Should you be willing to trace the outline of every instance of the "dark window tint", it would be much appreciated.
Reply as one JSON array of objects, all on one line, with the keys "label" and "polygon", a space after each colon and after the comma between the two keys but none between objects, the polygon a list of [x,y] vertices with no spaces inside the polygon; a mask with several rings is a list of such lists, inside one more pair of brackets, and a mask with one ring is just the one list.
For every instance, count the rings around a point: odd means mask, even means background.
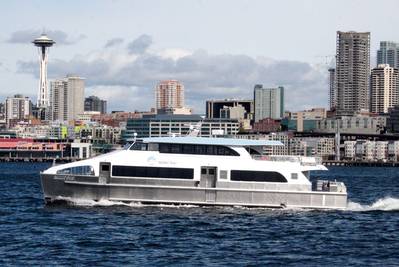
[{"label": "dark window tint", "polygon": [[232,170],[231,173],[231,180],[234,181],[241,181],[262,182],[279,182],[283,183],[287,182],[286,178],[281,174],[277,172],[257,171],[250,171],[236,170]]},{"label": "dark window tint", "polygon": [[239,156],[239,154],[231,148],[223,146],[211,145],[205,145],[183,144],[159,144],[159,149],[160,153],[188,154],[209,155],[220,155],[235,156]]},{"label": "dark window tint", "polygon": [[105,165],[101,165],[101,170],[104,171],[110,171],[110,166],[107,164],[103,164]]},{"label": "dark window tint", "polygon": [[131,166],[119,166],[117,165],[112,167],[112,176],[137,177],[160,178],[184,179],[193,179],[194,174],[194,170],[190,168],[177,168],[157,167],[153,167]]}]

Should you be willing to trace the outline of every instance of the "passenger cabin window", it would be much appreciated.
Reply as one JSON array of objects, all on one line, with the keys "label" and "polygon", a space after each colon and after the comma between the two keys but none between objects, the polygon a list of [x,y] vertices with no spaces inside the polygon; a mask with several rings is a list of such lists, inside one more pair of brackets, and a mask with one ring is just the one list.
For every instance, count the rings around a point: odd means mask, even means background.
[{"label": "passenger cabin window", "polygon": [[158,151],[159,149],[159,145],[154,143],[149,143],[148,146],[148,150],[151,151]]},{"label": "passenger cabin window", "polygon": [[157,167],[130,166],[116,165],[112,167],[112,176],[131,177],[159,178],[180,179],[193,179],[194,175],[194,169],[190,168],[179,168]]},{"label": "passenger cabin window", "polygon": [[296,173],[291,173],[291,179],[298,179],[298,174]]},{"label": "passenger cabin window", "polygon": [[186,144],[172,144],[162,143],[160,144],[159,145],[159,152],[162,153],[185,154],[209,155],[214,155],[235,156],[239,156],[239,153],[228,147],[217,145],[208,145]]},{"label": "passenger cabin window", "polygon": [[236,170],[231,170],[231,178],[230,176],[231,181],[238,181],[259,182],[271,182],[286,183],[287,181],[285,177],[281,174],[277,172],[265,171],[256,171]]}]

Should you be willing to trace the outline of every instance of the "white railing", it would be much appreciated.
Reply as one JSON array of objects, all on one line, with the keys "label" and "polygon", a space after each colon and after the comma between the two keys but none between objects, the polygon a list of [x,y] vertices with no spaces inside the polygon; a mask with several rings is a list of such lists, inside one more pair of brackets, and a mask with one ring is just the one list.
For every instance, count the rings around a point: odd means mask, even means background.
[{"label": "white railing", "polygon": [[305,166],[312,166],[321,165],[323,160],[319,157],[311,157],[299,156],[279,155],[266,155],[260,156],[262,155],[256,155],[252,157],[256,160],[262,160],[280,162],[297,162]]}]

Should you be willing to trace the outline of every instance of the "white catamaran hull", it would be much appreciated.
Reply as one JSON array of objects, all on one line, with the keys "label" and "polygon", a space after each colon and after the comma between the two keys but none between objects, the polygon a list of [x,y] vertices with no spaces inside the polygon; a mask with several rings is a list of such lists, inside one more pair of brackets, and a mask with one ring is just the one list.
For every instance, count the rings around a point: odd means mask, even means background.
[{"label": "white catamaran hull", "polygon": [[194,181],[174,181],[148,180],[137,178],[128,178],[116,179],[110,178],[109,181],[105,181],[98,177],[93,176],[67,175],[56,175],[42,174],[41,178],[45,201],[49,203],[68,198],[74,199],[103,200],[148,203],[212,205],[284,208],[291,208],[295,207],[321,209],[345,209],[347,205],[347,194],[338,192],[297,191],[293,185],[291,191],[288,184],[286,190],[258,189],[246,189],[246,184],[239,186],[243,188],[210,187]]}]

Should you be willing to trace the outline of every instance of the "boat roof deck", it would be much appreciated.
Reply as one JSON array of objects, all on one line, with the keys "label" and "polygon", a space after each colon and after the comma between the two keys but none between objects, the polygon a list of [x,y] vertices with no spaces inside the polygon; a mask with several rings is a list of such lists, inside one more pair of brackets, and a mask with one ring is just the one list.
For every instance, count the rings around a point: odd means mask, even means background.
[{"label": "boat roof deck", "polygon": [[245,139],[223,138],[217,138],[195,137],[154,137],[152,138],[144,138],[141,140],[145,143],[164,143],[187,144],[211,145],[237,146],[280,146],[284,145],[279,141],[265,140],[249,140]]}]

